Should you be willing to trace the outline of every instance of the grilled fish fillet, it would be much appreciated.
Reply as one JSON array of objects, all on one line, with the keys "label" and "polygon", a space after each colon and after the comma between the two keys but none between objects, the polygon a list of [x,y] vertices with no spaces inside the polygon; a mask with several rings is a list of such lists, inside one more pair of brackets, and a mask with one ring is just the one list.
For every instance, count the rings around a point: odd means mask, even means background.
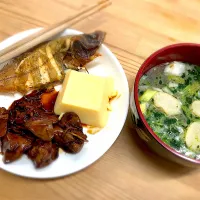
[{"label": "grilled fish fillet", "polygon": [[26,93],[31,90],[46,87],[51,84],[59,83],[63,81],[65,73],[63,72],[68,68],[77,70],[83,67],[89,62],[99,55],[97,52],[98,49],[103,42],[105,37],[105,33],[101,31],[96,31],[90,34],[82,34],[73,36],[69,36],[61,37],[57,39],[50,41],[40,45],[29,51],[13,59],[3,67],[0,71],[0,92],[17,92]]}]

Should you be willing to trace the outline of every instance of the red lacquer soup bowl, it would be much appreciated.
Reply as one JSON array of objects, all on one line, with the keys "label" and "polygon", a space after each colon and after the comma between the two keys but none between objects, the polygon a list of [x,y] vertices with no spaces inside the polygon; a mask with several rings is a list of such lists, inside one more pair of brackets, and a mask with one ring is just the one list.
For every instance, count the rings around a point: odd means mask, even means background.
[{"label": "red lacquer soup bowl", "polygon": [[200,160],[196,160],[185,156],[185,155],[179,153],[174,149],[165,143],[155,134],[146,121],[142,113],[139,105],[138,90],[139,82],[141,77],[149,70],[153,67],[166,62],[177,61],[187,62],[193,64],[200,65],[200,44],[186,43],[179,43],[181,44],[176,44],[165,47],[159,50],[154,53],[148,58],[146,60],[141,66],[136,76],[133,89],[131,95],[130,100],[130,104],[133,122],[137,132],[141,139],[146,142],[148,146],[160,155],[170,160],[185,166],[191,167],[195,167],[200,166]]}]

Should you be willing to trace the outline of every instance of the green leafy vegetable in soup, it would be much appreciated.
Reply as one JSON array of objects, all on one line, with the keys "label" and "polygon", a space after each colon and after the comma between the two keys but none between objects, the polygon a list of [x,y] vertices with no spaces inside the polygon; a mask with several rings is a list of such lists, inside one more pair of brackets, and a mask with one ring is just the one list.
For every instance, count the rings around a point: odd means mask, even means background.
[{"label": "green leafy vegetable in soup", "polygon": [[139,95],[140,108],[144,115],[146,120],[155,133],[167,144],[179,152],[191,158],[200,159],[200,66],[198,66],[191,64],[174,61],[170,63],[165,63],[159,66],[157,66],[149,70],[140,80],[138,93]]}]

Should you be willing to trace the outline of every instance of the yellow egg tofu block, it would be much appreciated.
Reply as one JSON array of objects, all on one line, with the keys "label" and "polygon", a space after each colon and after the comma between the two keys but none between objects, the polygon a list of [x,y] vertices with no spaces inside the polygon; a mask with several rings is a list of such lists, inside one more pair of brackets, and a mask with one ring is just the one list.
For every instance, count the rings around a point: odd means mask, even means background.
[{"label": "yellow egg tofu block", "polygon": [[107,109],[109,102],[109,96],[111,96],[114,90],[114,82],[113,78],[109,77],[101,77],[71,70],[68,70],[65,77],[61,90],[59,92],[54,108],[54,112],[58,115],[67,112],[75,112],[80,118],[82,123],[93,126],[100,127],[104,127],[108,120],[109,111]]}]

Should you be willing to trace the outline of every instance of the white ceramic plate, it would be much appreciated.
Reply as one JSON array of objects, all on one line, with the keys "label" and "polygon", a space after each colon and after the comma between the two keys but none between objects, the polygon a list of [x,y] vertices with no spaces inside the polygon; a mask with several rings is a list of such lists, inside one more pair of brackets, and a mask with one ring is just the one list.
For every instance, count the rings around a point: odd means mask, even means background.
[{"label": "white ceramic plate", "polygon": [[[93,74],[101,76],[105,76],[110,75],[114,78],[116,87],[120,93],[122,97],[112,102],[113,110],[110,114],[108,122],[106,127],[105,127],[99,132],[94,135],[87,134],[89,142],[85,144],[82,150],[77,154],[70,154],[62,152],[59,155],[58,159],[45,168],[39,169],[35,169],[32,161],[28,159],[25,155],[19,160],[9,164],[4,164],[2,161],[2,156],[0,155],[0,168],[14,174],[26,177],[35,178],[54,178],[63,176],[68,175],[83,169],[91,164],[97,160],[109,149],[116,139],[120,133],[125,122],[127,114],[129,103],[129,92],[128,83],[124,72],[121,65],[116,58],[108,48],[103,44],[99,51],[103,55],[91,62],[88,66],[90,74]],[[40,29],[35,29],[22,32],[17,34],[3,41],[0,45],[0,50],[25,37],[39,30]],[[15,94],[13,95],[0,95],[0,106],[8,107],[14,100],[20,98],[20,94]],[[80,32],[71,29],[67,29],[62,35],[75,34],[79,34]]]}]

